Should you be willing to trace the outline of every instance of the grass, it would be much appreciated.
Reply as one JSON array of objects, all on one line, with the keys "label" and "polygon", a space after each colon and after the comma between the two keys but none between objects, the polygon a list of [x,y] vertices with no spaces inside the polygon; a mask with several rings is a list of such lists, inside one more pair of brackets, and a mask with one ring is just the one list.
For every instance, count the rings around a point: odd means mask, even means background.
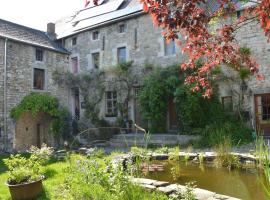
[{"label": "grass", "polygon": [[[64,161],[62,162],[56,161],[52,159],[49,163],[45,168],[45,175],[46,179],[43,181],[44,191],[42,195],[38,200],[45,200],[52,199],[52,192],[56,186],[63,182],[65,178],[68,174],[67,173],[66,174],[64,169],[68,166],[68,163]],[[8,175],[6,172],[6,168],[3,162],[3,159],[7,158],[9,156],[0,156],[0,200],[9,200],[11,199],[8,188],[4,183],[6,182]]]}]

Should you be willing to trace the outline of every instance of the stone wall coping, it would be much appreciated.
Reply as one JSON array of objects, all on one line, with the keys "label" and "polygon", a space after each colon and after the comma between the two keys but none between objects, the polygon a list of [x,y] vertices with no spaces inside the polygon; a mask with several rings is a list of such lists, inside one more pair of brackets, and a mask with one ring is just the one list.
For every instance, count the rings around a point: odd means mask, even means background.
[{"label": "stone wall coping", "polygon": [[[140,186],[146,189],[153,191],[157,191],[170,195],[179,191],[184,192],[186,191],[186,187],[182,185],[178,184],[170,184],[167,182],[163,182],[164,185],[159,185],[160,181],[150,179],[142,178],[137,178],[131,177],[130,180],[131,182]],[[228,196],[215,193],[204,189],[198,188],[194,188],[193,192],[197,200],[221,200],[219,199],[228,200],[240,200],[240,199]]]}]

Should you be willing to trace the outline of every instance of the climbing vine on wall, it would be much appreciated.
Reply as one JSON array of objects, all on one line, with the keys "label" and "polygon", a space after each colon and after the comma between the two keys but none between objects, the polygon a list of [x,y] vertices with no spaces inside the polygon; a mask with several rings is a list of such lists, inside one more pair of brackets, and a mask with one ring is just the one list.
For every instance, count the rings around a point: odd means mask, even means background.
[{"label": "climbing vine on wall", "polygon": [[52,133],[56,136],[61,136],[65,137],[69,132],[69,120],[70,116],[68,110],[59,106],[58,100],[50,95],[46,93],[31,93],[23,98],[23,100],[17,106],[12,109],[10,114],[13,119],[17,120],[26,112],[31,112],[32,116],[35,117],[39,112],[43,112],[47,114],[51,117],[52,121],[51,122],[51,129]]},{"label": "climbing vine on wall", "polygon": [[[86,74],[73,74],[69,72],[57,71],[56,70],[53,74],[53,80],[59,85],[64,87],[68,87],[70,89],[75,88],[79,88],[80,92],[80,94],[82,97],[85,104],[85,110],[84,114],[86,119],[90,119],[91,123],[95,126],[99,126],[99,125],[104,122],[99,118],[99,111],[100,113],[99,104],[102,99],[104,94],[105,86],[104,71],[100,70],[99,71],[95,70],[93,70]],[[86,128],[88,127],[84,127],[82,128]]]},{"label": "climbing vine on wall", "polygon": [[[199,130],[201,130],[208,125],[215,122],[221,122],[225,120],[229,120],[230,118],[223,108],[218,98],[218,92],[216,88],[214,88],[215,93],[208,99],[203,97],[203,94],[198,92],[192,92],[192,86],[184,84],[185,77],[189,75],[186,73],[192,73],[192,71],[188,72],[181,72],[177,66],[170,66],[166,68],[155,68],[155,70],[144,79],[144,83],[139,95],[139,100],[141,107],[141,112],[146,119],[150,122],[150,132],[162,132],[166,130],[167,115],[168,109],[168,104],[170,97],[174,101],[176,108],[178,129],[183,133],[187,134],[194,133]],[[198,66],[200,63],[198,60]]]},{"label": "climbing vine on wall", "polygon": [[152,73],[145,77],[142,88],[139,93],[139,100],[141,107],[141,112],[145,119],[147,119],[150,123],[150,132],[162,132],[166,131],[166,123],[168,103],[169,98],[174,96],[173,95],[175,88],[181,84],[181,82],[178,77],[179,75],[179,68],[175,66],[171,66],[165,69],[160,68],[156,68]]}]

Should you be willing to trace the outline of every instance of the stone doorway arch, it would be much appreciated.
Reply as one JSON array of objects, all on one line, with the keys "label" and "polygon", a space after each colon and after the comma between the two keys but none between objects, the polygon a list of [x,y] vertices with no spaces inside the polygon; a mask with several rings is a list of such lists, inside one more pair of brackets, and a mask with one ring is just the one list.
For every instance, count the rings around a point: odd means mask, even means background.
[{"label": "stone doorway arch", "polygon": [[25,113],[21,115],[21,116],[16,123],[15,131],[14,144],[14,150],[17,151],[25,151],[29,149],[32,145],[35,146],[39,147],[44,143],[48,144],[50,146],[54,145],[53,144],[53,137],[51,133],[50,135],[50,123],[51,119],[49,115],[45,113],[41,112],[34,116],[29,112],[25,112]]}]

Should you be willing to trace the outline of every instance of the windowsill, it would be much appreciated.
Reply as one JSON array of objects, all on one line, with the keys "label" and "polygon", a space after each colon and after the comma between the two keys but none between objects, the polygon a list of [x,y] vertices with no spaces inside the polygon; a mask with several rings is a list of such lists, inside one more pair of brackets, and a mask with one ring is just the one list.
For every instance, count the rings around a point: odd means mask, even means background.
[{"label": "windowsill", "polygon": [[47,89],[39,90],[41,89],[36,89],[32,88],[32,91],[37,92],[42,92],[40,93],[44,92],[47,92]]},{"label": "windowsill", "polygon": [[108,118],[116,118],[118,116],[116,115],[111,115],[105,114],[105,117]]},{"label": "windowsill", "polygon": [[44,60],[40,61],[39,60],[35,60],[36,63],[44,63]]},{"label": "windowsill", "polygon": [[163,54],[165,55],[163,57],[167,58],[176,57],[177,54],[167,55]]}]

